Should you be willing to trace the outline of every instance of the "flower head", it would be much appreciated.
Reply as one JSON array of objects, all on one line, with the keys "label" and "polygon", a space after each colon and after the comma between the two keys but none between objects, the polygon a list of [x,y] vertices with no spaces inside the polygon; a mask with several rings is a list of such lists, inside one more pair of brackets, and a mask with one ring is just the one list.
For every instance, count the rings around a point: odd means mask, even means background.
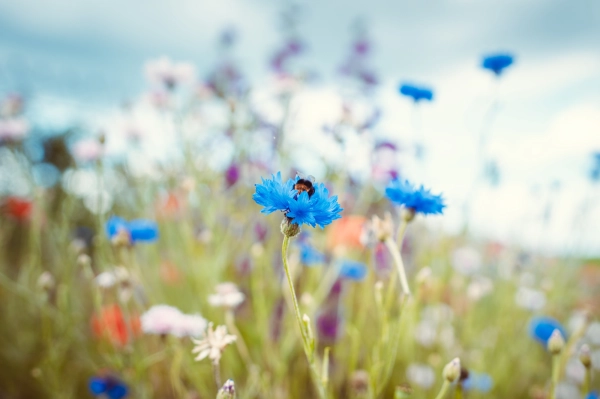
[{"label": "flower head", "polygon": [[240,292],[236,284],[229,282],[218,284],[215,288],[216,293],[209,296],[208,300],[211,305],[221,307],[228,308],[232,309],[238,306],[243,302],[245,298],[244,294]]},{"label": "flower head", "polygon": [[469,370],[467,378],[462,382],[463,388],[466,390],[477,390],[486,393],[492,389],[493,385],[493,379],[489,374],[485,373],[480,373]]},{"label": "flower head", "polygon": [[217,399],[231,399],[235,398],[235,385],[233,380],[232,379],[228,379],[225,383],[219,390],[217,395]]},{"label": "flower head", "polygon": [[0,202],[0,210],[1,210],[10,217],[16,220],[21,221],[25,221],[29,219],[32,213],[33,209],[33,204],[30,200],[23,198],[12,196],[6,198]]},{"label": "flower head", "polygon": [[159,236],[158,225],[153,221],[142,219],[127,221],[124,219],[113,215],[106,223],[106,230],[108,237],[112,240],[119,238],[121,236],[125,236],[129,239],[130,243],[134,244],[137,242],[153,242],[157,240]]},{"label": "flower head", "polygon": [[343,260],[340,264],[340,276],[347,279],[358,281],[363,280],[367,273],[367,269],[366,265],[360,262],[349,260]]},{"label": "flower head", "polygon": [[263,206],[262,213],[269,214],[277,210],[285,212],[288,222],[298,225],[307,224],[313,227],[318,225],[322,228],[337,219],[342,218],[340,214],[342,210],[337,200],[337,196],[330,197],[327,189],[323,183],[314,184],[311,180],[298,177],[289,180],[284,184],[281,178],[281,172],[273,175],[271,179],[262,179],[262,184],[257,184],[253,198],[258,204]]},{"label": "flower head", "polygon": [[513,64],[514,60],[513,56],[509,54],[493,54],[495,55],[484,56],[482,63],[482,68],[490,70],[498,76],[502,73],[502,71],[508,67]]},{"label": "flower head", "polygon": [[200,361],[208,357],[215,365],[219,364],[222,353],[225,347],[236,340],[237,336],[228,334],[226,326],[222,325],[213,330],[213,324],[209,323],[206,333],[203,339],[199,340],[192,339],[196,345],[192,351],[192,353],[197,353],[195,360]]},{"label": "flower head", "polygon": [[394,203],[398,205],[402,205],[406,208],[414,210],[415,213],[430,214],[441,214],[446,205],[444,204],[444,200],[441,195],[434,195],[422,185],[418,188],[415,188],[412,184],[407,181],[393,180],[388,186],[385,191],[387,197]]},{"label": "flower head", "polygon": [[102,156],[104,148],[102,144],[97,140],[92,138],[88,138],[79,141],[74,144],[73,149],[73,154],[76,159],[83,162],[90,162],[98,160]]},{"label": "flower head", "polygon": [[530,321],[529,326],[529,331],[531,336],[546,347],[550,338],[555,330],[559,331],[563,337],[566,337],[566,331],[558,321],[552,318],[546,317],[535,317]]},{"label": "flower head", "polygon": [[100,312],[92,316],[92,327],[93,331],[96,336],[106,336],[114,343],[122,346],[128,343],[132,336],[140,335],[140,322],[139,318],[133,316],[129,319],[126,319],[120,307],[116,304],[103,307]]},{"label": "flower head", "polygon": [[433,101],[433,92],[430,88],[416,86],[411,84],[402,84],[399,88],[399,93],[405,96],[412,98],[415,103],[417,103],[422,100]]},{"label": "flower head", "polygon": [[152,334],[165,335],[169,334],[178,337],[197,337],[202,335],[207,325],[207,321],[199,315],[190,315],[182,313],[179,309],[168,305],[156,305],[152,307],[141,316],[141,327],[143,332],[147,334]]},{"label": "flower head", "polygon": [[126,384],[118,378],[112,375],[108,374],[103,376],[92,377],[89,381],[88,386],[91,392],[95,396],[105,396],[110,399],[121,399],[126,397],[128,393],[128,388]]}]

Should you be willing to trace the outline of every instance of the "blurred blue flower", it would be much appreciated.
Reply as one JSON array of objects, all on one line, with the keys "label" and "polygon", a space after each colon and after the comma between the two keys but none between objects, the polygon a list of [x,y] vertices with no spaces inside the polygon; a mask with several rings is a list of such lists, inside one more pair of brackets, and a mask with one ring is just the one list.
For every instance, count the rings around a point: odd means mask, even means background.
[{"label": "blurred blue flower", "polygon": [[407,181],[402,182],[398,179],[391,181],[385,191],[387,197],[394,203],[398,205],[402,205],[418,213],[427,214],[441,214],[446,206],[441,195],[435,195],[421,185],[418,189]]},{"label": "blurred blue flower", "polygon": [[529,332],[531,337],[535,339],[546,347],[548,341],[550,337],[554,330],[558,329],[564,338],[566,339],[567,335],[565,330],[560,323],[556,320],[552,318],[540,316],[532,318],[529,324]]},{"label": "blurred blue flower", "polygon": [[301,263],[307,266],[310,266],[323,263],[325,260],[325,256],[320,252],[307,243],[301,243],[300,246],[300,259]]},{"label": "blurred blue flower", "polygon": [[91,378],[88,385],[90,390],[93,395],[98,396],[104,395],[110,399],[121,399],[126,397],[128,393],[128,389],[124,382],[115,377],[111,375],[102,376],[96,377]]},{"label": "blurred blue flower", "polygon": [[502,72],[503,70],[513,64],[514,60],[513,56],[509,54],[496,54],[492,55],[486,56],[483,59],[482,66],[484,69],[488,69],[494,72],[498,77]]},{"label": "blurred blue flower", "polygon": [[593,160],[592,167],[590,173],[590,177],[592,181],[596,182],[600,182],[600,152],[594,152],[592,155]]},{"label": "blurred blue flower", "polygon": [[340,266],[340,276],[344,278],[353,280],[358,281],[363,280],[367,273],[367,269],[366,265],[360,262],[349,260],[342,260]]},{"label": "blurred blue flower", "polygon": [[122,218],[117,216],[112,216],[106,223],[106,233],[110,239],[114,238],[119,232],[124,231],[127,233],[132,243],[141,242],[153,242],[157,240],[159,236],[158,228],[157,224],[153,221],[142,219],[133,220],[129,222]]},{"label": "blurred blue flower", "polygon": [[337,200],[337,196],[330,197],[329,192],[323,183],[313,185],[311,181],[299,178],[290,179],[284,184],[281,178],[281,172],[273,175],[271,179],[262,179],[262,184],[256,184],[256,191],[253,198],[256,203],[263,206],[262,213],[269,214],[277,210],[285,212],[286,217],[293,223],[300,225],[307,224],[313,227],[318,225],[322,228],[337,219],[342,218],[340,214],[342,210]]},{"label": "blurred blue flower", "polygon": [[430,88],[420,87],[414,85],[408,84],[402,84],[399,89],[400,94],[412,98],[414,102],[418,102],[421,100],[433,101],[433,92]]},{"label": "blurred blue flower", "polygon": [[586,399],[599,399],[600,397],[599,393],[596,391],[591,391],[586,397]]},{"label": "blurred blue flower", "polygon": [[462,382],[464,389],[469,390],[477,390],[486,393],[492,389],[493,385],[493,379],[489,374],[485,373],[480,373],[469,370],[469,375],[467,379]]}]

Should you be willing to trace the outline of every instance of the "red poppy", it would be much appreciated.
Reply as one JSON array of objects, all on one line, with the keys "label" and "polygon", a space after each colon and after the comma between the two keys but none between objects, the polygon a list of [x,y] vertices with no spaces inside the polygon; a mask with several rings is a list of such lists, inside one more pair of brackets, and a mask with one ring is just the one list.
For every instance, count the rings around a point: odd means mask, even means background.
[{"label": "red poppy", "polygon": [[120,307],[116,304],[103,307],[99,314],[94,314],[91,321],[93,333],[98,337],[106,337],[116,344],[123,346],[128,343],[130,339],[141,334],[141,325],[138,316],[131,316],[128,323]]},{"label": "red poppy", "polygon": [[334,222],[328,229],[327,240],[328,247],[332,249],[340,246],[362,248],[363,246],[360,239],[364,225],[367,220],[362,216],[352,215],[350,216],[346,216],[338,221]]},{"label": "red poppy", "polygon": [[17,220],[23,221],[29,219],[32,213],[33,203],[29,200],[22,198],[12,196],[4,199],[2,204],[2,208],[7,215]]}]

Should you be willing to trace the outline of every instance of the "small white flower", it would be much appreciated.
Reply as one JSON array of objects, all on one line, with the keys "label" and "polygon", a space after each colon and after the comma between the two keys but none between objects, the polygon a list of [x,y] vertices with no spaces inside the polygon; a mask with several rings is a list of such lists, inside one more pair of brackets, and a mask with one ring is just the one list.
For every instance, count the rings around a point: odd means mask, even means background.
[{"label": "small white flower", "polygon": [[194,315],[182,314],[171,332],[172,335],[179,337],[199,337],[203,335],[207,327],[208,323],[202,316],[198,315]]},{"label": "small white flower", "polygon": [[106,271],[101,273],[95,277],[95,281],[98,286],[102,288],[110,288],[114,286],[117,282],[117,280],[115,274],[111,271]]},{"label": "small white flower", "polygon": [[477,301],[485,296],[489,295],[493,290],[493,283],[491,279],[484,277],[477,277],[471,281],[467,287],[467,296],[474,301]]},{"label": "small white flower", "polygon": [[406,371],[406,375],[408,379],[411,383],[421,387],[425,389],[428,389],[434,384],[436,376],[435,375],[435,371],[429,366],[425,364],[419,364],[415,363],[408,366]]},{"label": "small white flower", "polygon": [[536,290],[529,288],[524,287],[520,287],[517,292],[515,296],[515,300],[517,305],[525,309],[533,311],[537,311],[543,309],[546,303],[546,298],[545,294],[541,291]]},{"label": "small white flower", "polygon": [[216,293],[209,296],[208,301],[212,306],[230,308],[232,309],[238,306],[244,301],[245,297],[243,293],[239,291],[238,287],[234,283],[228,282],[219,284],[215,287]]},{"label": "small white flower", "polygon": [[55,285],[55,280],[51,273],[47,271],[44,271],[39,277],[37,281],[37,287],[44,291],[52,289]]},{"label": "small white flower", "polygon": [[452,263],[455,270],[462,274],[466,275],[470,275],[476,273],[480,269],[482,264],[482,260],[480,255],[478,251],[473,248],[469,247],[462,247],[455,250],[452,256]]},{"label": "small white flower", "polygon": [[196,361],[200,361],[205,358],[209,358],[215,366],[219,364],[222,352],[227,345],[235,341],[237,336],[228,334],[226,326],[222,325],[213,330],[213,324],[209,323],[206,333],[203,339],[200,340],[192,339],[196,345],[191,353],[198,354],[195,359]]},{"label": "small white flower", "polygon": [[159,84],[169,88],[173,88],[181,83],[188,82],[193,82],[196,74],[195,68],[192,64],[185,62],[174,62],[167,57],[164,56],[156,60],[150,61],[145,65],[146,76],[150,82]]}]

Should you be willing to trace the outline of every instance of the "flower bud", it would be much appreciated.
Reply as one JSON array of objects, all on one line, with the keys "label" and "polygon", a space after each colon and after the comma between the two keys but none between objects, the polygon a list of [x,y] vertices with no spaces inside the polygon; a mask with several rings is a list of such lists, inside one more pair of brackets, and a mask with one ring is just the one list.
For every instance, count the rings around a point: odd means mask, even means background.
[{"label": "flower bud", "polygon": [[579,358],[581,362],[586,368],[586,369],[590,369],[592,364],[591,357],[591,352],[589,347],[586,343],[580,348],[579,354]]},{"label": "flower bud", "polygon": [[223,386],[218,392],[217,397],[216,399],[234,399],[236,395],[235,394],[235,387],[234,382],[232,379],[228,379]]},{"label": "flower bud", "polygon": [[461,372],[460,360],[459,358],[455,358],[444,367],[443,372],[443,377],[449,382],[454,382],[460,376]]},{"label": "flower bud", "polygon": [[407,222],[411,222],[414,218],[416,214],[416,210],[413,208],[404,208],[401,215],[402,219]]},{"label": "flower bud", "polygon": [[302,319],[305,329],[306,333],[308,338],[311,343],[314,343],[314,335],[312,330],[311,325],[310,319],[308,315],[304,314]]},{"label": "flower bud", "polygon": [[407,383],[401,385],[396,387],[394,399],[406,399],[411,397],[413,390]]},{"label": "flower bud", "polygon": [[51,273],[48,272],[48,271],[44,271],[39,277],[37,281],[37,284],[38,288],[44,291],[48,291],[54,288],[55,284],[55,280]]},{"label": "flower bud", "polygon": [[299,225],[291,221],[287,218],[288,217],[284,218],[281,224],[281,231],[284,236],[289,237],[289,238],[294,237],[300,233],[301,229]]},{"label": "flower bud", "polygon": [[547,348],[552,355],[556,355],[560,354],[565,345],[565,341],[562,335],[558,329],[555,329],[551,335],[547,342]]},{"label": "flower bud", "polygon": [[350,389],[350,398],[364,398],[368,397],[369,390],[370,386],[370,378],[368,372],[364,370],[358,370],[353,372],[351,376],[349,381]]}]

